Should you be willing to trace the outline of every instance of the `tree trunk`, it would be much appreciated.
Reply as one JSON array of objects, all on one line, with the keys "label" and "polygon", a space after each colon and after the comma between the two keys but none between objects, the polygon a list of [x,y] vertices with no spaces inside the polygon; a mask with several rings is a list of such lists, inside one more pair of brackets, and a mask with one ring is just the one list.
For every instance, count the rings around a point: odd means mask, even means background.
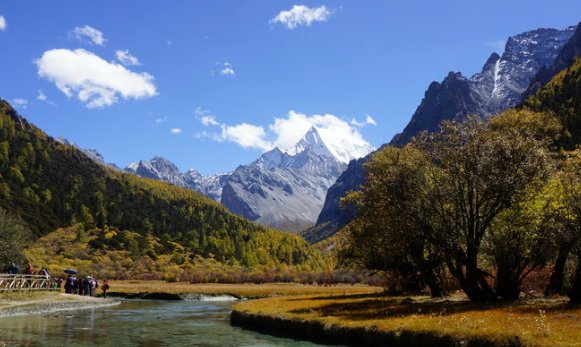
[{"label": "tree trunk", "polygon": [[468,261],[464,267],[466,271],[462,271],[462,264],[458,264],[458,261],[454,266],[452,261],[447,263],[452,274],[459,282],[462,289],[468,297],[470,301],[477,302],[492,301],[496,299],[494,292],[487,283],[483,272],[478,269],[476,258],[467,257]]},{"label": "tree trunk", "polygon": [[569,303],[573,305],[577,305],[581,304],[581,253],[579,253],[578,256],[578,262],[577,267],[573,281],[571,290],[569,294],[570,299]]},{"label": "tree trunk", "polygon": [[443,297],[445,293],[442,282],[440,276],[433,271],[429,271],[426,275],[426,281],[428,286],[430,290],[430,294],[432,298],[439,298]]},{"label": "tree trunk", "polygon": [[559,248],[558,253],[549,282],[545,290],[544,295],[548,297],[555,294],[563,294],[564,271],[567,259],[570,253],[572,247],[572,243],[568,242],[569,243],[563,243]]},{"label": "tree trunk", "polygon": [[496,276],[496,294],[504,300],[513,301],[518,300],[520,292],[520,284],[519,277],[509,266],[503,265],[505,266],[499,266]]}]

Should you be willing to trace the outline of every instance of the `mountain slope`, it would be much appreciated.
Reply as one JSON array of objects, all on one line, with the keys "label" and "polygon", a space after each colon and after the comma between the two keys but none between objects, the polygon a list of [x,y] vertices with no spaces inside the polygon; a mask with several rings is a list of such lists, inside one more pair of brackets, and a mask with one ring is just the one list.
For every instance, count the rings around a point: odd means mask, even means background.
[{"label": "mountain slope", "polygon": [[460,119],[470,114],[475,114],[486,117],[515,106],[520,103],[523,94],[527,89],[541,68],[551,66],[563,48],[574,34],[574,26],[562,30],[552,29],[539,29],[527,32],[511,37],[507,41],[504,52],[500,57],[497,53],[492,54],[484,65],[481,72],[467,78],[458,73],[451,73],[440,83],[432,82],[425,94],[424,98],[402,133],[395,136],[389,144],[403,146],[414,136],[421,131],[437,131],[442,120],[449,120]]},{"label": "mountain slope", "polygon": [[565,135],[562,141],[562,146],[568,149],[573,149],[581,144],[581,58],[577,58],[569,67],[561,71],[555,76],[542,88],[525,102],[525,105],[535,110],[542,111],[551,111],[560,118],[563,123],[565,130]]},{"label": "mountain slope", "polygon": [[220,200],[223,187],[230,174],[220,174],[204,176],[195,170],[191,169],[184,173],[180,172],[179,168],[170,161],[159,156],[155,156],[149,161],[142,160],[138,162],[129,164],[125,169],[125,171],[141,177],[155,179],[159,180],[196,191],[217,201]]},{"label": "mountain slope", "polygon": [[285,230],[298,231],[313,226],[322,207],[327,190],[331,186],[346,167],[331,151],[324,142],[316,128],[312,127],[294,147],[286,152],[277,148],[265,153],[261,157],[251,164],[239,167],[231,174],[224,187],[221,201],[230,211],[265,225]]},{"label": "mountain slope", "polygon": [[288,264],[317,264],[317,259],[302,239],[294,235],[273,231],[231,214],[219,204],[190,190],[116,171],[105,166],[98,164],[76,148],[62,144],[47,135],[24,119],[6,101],[0,101],[0,207],[21,216],[38,236],[44,235],[57,228],[81,222],[87,229],[113,227],[119,230],[130,230],[146,236],[150,234],[159,238],[166,243],[178,243],[194,256],[212,257],[220,261],[235,259],[244,266]]},{"label": "mountain slope", "polygon": [[[441,83],[432,82],[428,88],[423,99],[403,132],[395,136],[389,144],[402,147],[421,131],[436,131],[443,120],[459,120],[471,113],[486,117],[517,105],[535,77],[543,67],[551,66],[573,46],[577,36],[573,26],[562,30],[552,29],[540,29],[527,32],[509,38],[505,47],[505,52],[501,55],[493,53],[484,64],[481,72],[467,78],[460,73],[451,72]],[[318,219],[316,228],[303,234],[307,239],[315,241],[322,239],[324,235],[332,235],[351,219],[353,212],[340,206],[339,201],[349,191],[358,189],[364,178],[363,165],[367,160],[360,160],[352,163],[329,190],[324,206]]]},{"label": "mountain slope", "polygon": [[526,100],[529,96],[533,95],[556,75],[561,71],[573,64],[577,57],[581,55],[581,27],[579,24],[573,35],[560,51],[552,65],[542,67],[533,79],[530,85],[524,93],[522,99]]}]

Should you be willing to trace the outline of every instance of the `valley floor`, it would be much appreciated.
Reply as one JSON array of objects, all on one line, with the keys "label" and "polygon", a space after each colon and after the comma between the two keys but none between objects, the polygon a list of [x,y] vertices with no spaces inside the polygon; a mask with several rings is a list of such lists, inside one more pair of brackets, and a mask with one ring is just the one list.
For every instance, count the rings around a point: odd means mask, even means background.
[{"label": "valley floor", "polygon": [[[161,296],[165,295],[194,294],[217,295],[229,295],[238,298],[244,298],[248,299],[269,297],[273,296],[304,295],[336,295],[369,294],[381,292],[382,288],[363,285],[354,285],[342,284],[329,286],[307,285],[292,283],[239,284],[206,283],[194,284],[183,282],[167,283],[163,281],[150,281],[141,280],[137,281],[109,281],[110,288],[108,293],[112,296],[127,297],[153,297],[157,294]],[[99,289],[97,293],[102,293]]]},{"label": "valley floor", "polygon": [[377,294],[333,294],[267,298],[236,303],[232,315],[232,324],[267,333],[331,343],[360,345],[407,346],[581,346],[581,308],[568,307],[565,300],[527,300],[512,304],[471,304],[461,297],[433,300],[427,297],[391,297]]}]

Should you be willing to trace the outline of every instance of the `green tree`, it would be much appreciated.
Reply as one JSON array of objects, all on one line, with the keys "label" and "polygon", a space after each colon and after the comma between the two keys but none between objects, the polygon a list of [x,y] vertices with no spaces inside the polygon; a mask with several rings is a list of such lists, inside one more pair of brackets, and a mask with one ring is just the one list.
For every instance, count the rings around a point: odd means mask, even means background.
[{"label": "green tree", "polygon": [[[567,258],[570,252],[576,259],[577,266],[572,281],[572,287],[569,294],[571,304],[581,304],[581,184],[580,180],[581,176],[581,150],[577,149],[567,155],[562,167],[555,177],[553,189],[556,201],[554,203],[554,223],[559,227],[559,234],[556,239],[562,241],[559,255],[556,261],[560,261],[559,257]],[[561,283],[563,277],[562,268],[557,267],[557,262],[551,280],[554,281],[554,277],[560,277]],[[548,288],[546,292],[551,293],[552,290],[559,289],[557,285],[557,288]],[[555,285],[555,283],[550,283],[550,285]],[[565,245],[564,250],[562,245]]]},{"label": "green tree", "polygon": [[6,210],[0,208],[0,240],[3,240],[0,243],[0,264],[8,265],[13,262],[16,263],[24,263],[24,258],[22,252],[31,241],[31,234],[20,218],[7,212]]},{"label": "green tree", "polygon": [[560,119],[564,126],[562,139],[559,144],[566,149],[574,149],[577,145],[581,144],[581,104],[579,101],[581,97],[581,58],[578,58],[571,66],[554,76],[552,80],[526,101],[525,105],[537,111],[548,111],[552,112]]},{"label": "green tree", "polygon": [[497,295],[507,300],[515,300],[519,298],[522,282],[530,273],[551,261],[555,254],[555,230],[550,206],[551,202],[547,194],[547,188],[542,186],[538,181],[528,187],[524,193],[524,197],[502,212],[498,216],[491,225],[489,234],[485,240],[485,250],[495,269],[495,290]]},{"label": "green tree", "polygon": [[480,265],[483,241],[490,231],[490,227],[499,214],[522,199],[522,191],[535,180],[543,179],[547,174],[550,161],[546,147],[553,139],[545,135],[536,125],[544,123],[549,125],[558,123],[549,116],[524,110],[505,112],[488,123],[476,117],[470,117],[464,122],[444,122],[441,132],[420,136],[412,143],[426,153],[430,165],[428,172],[432,187],[430,201],[434,214],[431,239],[445,254],[448,268],[472,302],[496,299],[496,293],[487,279],[493,276]]},{"label": "green tree", "polygon": [[432,217],[430,209],[426,205],[431,185],[426,174],[427,162],[424,154],[411,146],[401,149],[387,147],[377,152],[365,166],[366,179],[361,191],[350,193],[344,203],[353,204],[357,207],[357,218],[347,227],[349,240],[346,248],[341,251],[341,258],[353,262],[360,267],[386,272],[390,278],[390,283],[395,290],[420,291],[427,284],[433,296],[443,296],[441,273],[443,261],[442,253],[426,238],[433,233],[430,221]]}]

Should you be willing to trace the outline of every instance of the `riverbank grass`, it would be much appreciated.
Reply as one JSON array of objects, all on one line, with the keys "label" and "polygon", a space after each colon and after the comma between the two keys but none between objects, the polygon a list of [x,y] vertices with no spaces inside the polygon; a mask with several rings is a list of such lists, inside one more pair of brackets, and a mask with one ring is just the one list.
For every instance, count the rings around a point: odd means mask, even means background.
[{"label": "riverbank grass", "polygon": [[[460,297],[441,300],[434,300],[427,297],[390,297],[379,294],[362,294],[358,295],[313,295],[293,297],[279,297],[235,303],[233,315],[244,323],[244,319],[265,322],[269,319],[286,322],[288,327],[296,327],[297,337],[301,334],[301,327],[319,327],[337,338],[337,330],[347,337],[352,332],[365,332],[374,336],[374,341],[398,341],[402,344],[401,336],[406,336],[407,341],[414,341],[414,336],[426,341],[447,339],[459,345],[471,345],[470,341],[479,341],[478,345],[573,346],[581,346],[581,308],[569,308],[564,300],[532,300],[509,304],[473,304]],[[321,331],[321,337],[324,341],[325,332]],[[431,342],[427,345],[438,345]]]},{"label": "riverbank grass", "polygon": [[111,296],[124,296],[134,294],[159,293],[178,294],[191,293],[213,295],[229,295],[241,298],[260,298],[285,295],[340,295],[377,293],[382,291],[382,288],[363,285],[352,285],[342,284],[330,286],[307,285],[292,283],[239,284],[226,284],[216,283],[194,284],[183,282],[168,283],[163,281],[141,281],[109,281],[110,289],[108,292]]}]

